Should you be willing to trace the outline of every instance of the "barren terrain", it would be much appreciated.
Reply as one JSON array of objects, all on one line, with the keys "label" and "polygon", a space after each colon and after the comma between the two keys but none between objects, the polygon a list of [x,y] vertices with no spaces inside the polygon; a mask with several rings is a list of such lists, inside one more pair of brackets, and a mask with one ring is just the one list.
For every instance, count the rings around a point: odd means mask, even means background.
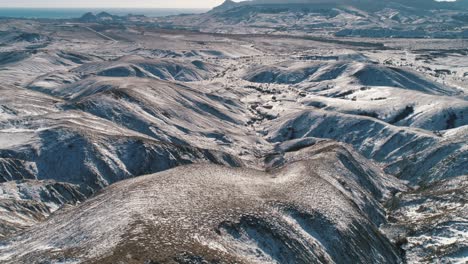
[{"label": "barren terrain", "polygon": [[[427,32],[440,32],[428,26],[433,20],[417,23],[415,15],[403,12],[391,15],[391,6],[381,10],[379,19],[355,10],[332,9],[340,14],[310,13],[293,24],[291,10],[273,14],[263,11],[263,5],[247,12],[247,6],[224,7],[206,14],[151,19],[129,17],[123,22],[102,21],[104,16],[87,16],[85,20],[41,20],[1,19],[0,29],[0,263],[466,263],[468,259],[467,178],[468,172],[468,79],[467,40],[441,36],[426,38],[407,37],[407,32],[398,37],[340,34],[333,29],[347,21],[346,26],[370,33],[366,25],[379,21],[379,26],[388,26],[386,18],[401,26],[410,18],[415,27],[425,24]],[[453,34],[464,32],[453,16],[455,11],[448,9],[438,13],[438,18],[450,14]],[[240,24],[223,20],[234,12],[248,13],[251,17]],[[322,29],[330,22],[327,34],[302,27],[312,20]]]}]

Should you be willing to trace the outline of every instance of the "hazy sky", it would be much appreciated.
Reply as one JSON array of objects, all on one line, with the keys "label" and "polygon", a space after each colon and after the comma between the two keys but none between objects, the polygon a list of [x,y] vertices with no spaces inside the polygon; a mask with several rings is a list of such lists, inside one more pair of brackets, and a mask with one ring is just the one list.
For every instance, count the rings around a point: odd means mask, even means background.
[{"label": "hazy sky", "polygon": [[102,7],[125,8],[156,7],[154,8],[209,8],[220,4],[225,0],[152,0],[0,0],[0,7],[41,7],[45,8],[56,7]]}]

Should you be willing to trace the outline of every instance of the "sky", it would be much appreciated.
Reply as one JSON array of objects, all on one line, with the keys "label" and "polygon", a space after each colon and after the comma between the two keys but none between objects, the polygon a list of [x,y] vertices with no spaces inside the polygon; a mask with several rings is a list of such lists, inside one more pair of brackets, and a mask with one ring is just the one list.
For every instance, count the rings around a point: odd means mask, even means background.
[{"label": "sky", "polygon": [[0,7],[26,7],[30,8],[34,7],[47,8],[53,8],[74,7],[78,8],[89,7],[101,7],[124,8],[211,8],[221,4],[225,0],[150,0],[0,0]]}]

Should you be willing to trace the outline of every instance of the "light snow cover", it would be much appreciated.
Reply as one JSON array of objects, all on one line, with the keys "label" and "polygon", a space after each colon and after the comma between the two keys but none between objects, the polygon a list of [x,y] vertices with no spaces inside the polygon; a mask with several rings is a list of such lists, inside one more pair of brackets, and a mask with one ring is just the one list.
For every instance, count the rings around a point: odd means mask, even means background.
[{"label": "light snow cover", "polygon": [[416,1],[289,1],[257,0],[237,3],[229,1],[207,13],[153,18],[138,15],[118,16],[104,12],[67,20],[1,19],[0,34],[0,263],[426,263],[467,263],[468,233],[466,204],[468,161],[468,79],[466,1],[439,3]]}]

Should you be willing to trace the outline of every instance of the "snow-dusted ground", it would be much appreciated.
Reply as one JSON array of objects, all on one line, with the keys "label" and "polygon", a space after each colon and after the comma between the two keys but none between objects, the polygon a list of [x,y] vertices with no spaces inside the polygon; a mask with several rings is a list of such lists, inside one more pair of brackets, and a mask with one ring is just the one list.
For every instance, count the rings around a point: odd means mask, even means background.
[{"label": "snow-dusted ground", "polygon": [[[14,20],[6,20],[1,24],[0,69],[0,263],[81,262],[110,263],[127,258],[129,263],[151,261],[187,263],[222,260],[239,263],[396,263],[401,260],[413,263],[449,262],[462,263],[466,260],[467,237],[465,197],[468,156],[468,118],[466,53],[459,41],[416,39],[362,39],[308,38],[297,36],[249,34],[234,35],[158,29],[133,25],[75,24]],[[270,15],[257,21],[265,30],[268,23],[289,25],[294,18]],[[332,23],[347,19],[356,23],[363,18],[352,12],[337,14]]]},{"label": "snow-dusted ground", "polygon": [[391,211],[390,218],[392,223],[383,228],[397,240],[402,238],[404,243],[403,248],[406,252],[406,257],[408,261],[413,263],[422,262],[436,262],[441,260],[439,255],[444,255],[443,261],[450,263],[466,263],[468,260],[467,252],[468,244],[467,238],[468,216],[467,198],[468,182],[467,176],[460,176],[449,180],[439,181],[429,185],[421,187],[411,192],[399,194],[387,203]]},{"label": "snow-dusted ground", "polygon": [[[349,261],[399,263],[398,250],[375,227],[384,220],[383,210],[378,201],[401,187],[397,180],[384,174],[371,164],[357,163],[356,159],[366,162],[350,153],[347,148],[335,143],[324,143],[305,150],[316,153],[307,160],[292,161],[290,166],[267,173],[255,170],[237,169],[209,165],[193,165],[117,183],[78,207],[61,212],[4,244],[1,257],[4,262],[22,262],[48,260],[56,261],[85,260],[100,263],[112,263],[125,257],[129,261],[143,261],[164,262],[174,258],[190,257],[210,261],[262,263],[298,263],[329,262],[345,263]],[[361,247],[369,249],[367,253],[362,253]],[[353,171],[350,166],[357,166]]]}]

